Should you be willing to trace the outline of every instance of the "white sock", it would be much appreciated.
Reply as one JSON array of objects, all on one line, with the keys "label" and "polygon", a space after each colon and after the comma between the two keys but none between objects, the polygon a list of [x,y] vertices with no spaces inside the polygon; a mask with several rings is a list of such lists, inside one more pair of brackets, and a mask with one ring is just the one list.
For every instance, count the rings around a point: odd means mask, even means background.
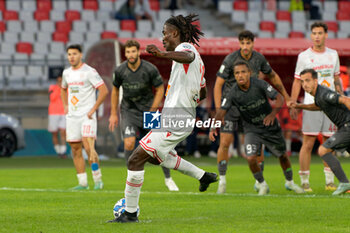
[{"label": "white sock", "polygon": [[95,171],[92,171],[92,176],[95,183],[102,181],[102,174],[100,169],[99,169]]},{"label": "white sock", "polygon": [[324,167],[325,178],[326,184],[334,183],[334,174],[329,167]]},{"label": "white sock", "polygon": [[56,154],[60,154],[60,145],[56,144],[55,146],[54,144],[54,151],[55,149]]},{"label": "white sock", "polygon": [[139,200],[140,192],[143,183],[144,177],[144,170],[140,171],[132,171],[128,170],[125,192],[126,207],[126,211],[130,213],[133,213],[137,211],[137,208]]},{"label": "white sock", "polygon": [[300,181],[301,179],[301,184],[309,184],[309,180],[310,172],[309,170],[307,171],[299,171]]},{"label": "white sock", "polygon": [[201,179],[205,172],[205,171],[201,169],[189,162],[178,156],[176,153],[171,152],[165,156],[165,160],[159,165],[172,169],[177,170],[184,174],[188,175],[199,180]]},{"label": "white sock", "polygon": [[88,186],[87,173],[85,172],[86,173],[81,173],[77,174],[78,181],[80,186],[84,186],[84,187]]},{"label": "white sock", "polygon": [[60,154],[66,154],[66,152],[67,148],[65,144],[63,145],[61,145],[59,146],[60,150],[59,148]]},{"label": "white sock", "polygon": [[219,182],[222,183],[226,183],[226,176],[224,175],[220,175],[220,179]]}]

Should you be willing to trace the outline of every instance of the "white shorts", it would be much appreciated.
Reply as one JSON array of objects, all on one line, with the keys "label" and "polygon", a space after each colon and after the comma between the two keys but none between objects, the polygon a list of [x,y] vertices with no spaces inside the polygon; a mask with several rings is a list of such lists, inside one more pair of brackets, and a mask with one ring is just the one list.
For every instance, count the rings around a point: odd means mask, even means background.
[{"label": "white shorts", "polygon": [[320,133],[324,136],[329,137],[333,135],[337,130],[336,126],[332,122],[323,112],[319,111],[311,111],[303,110],[303,123],[302,130],[303,134],[307,135],[316,136]]},{"label": "white shorts", "polygon": [[150,131],[148,134],[143,137],[140,141],[140,145],[151,157],[155,158],[161,163],[164,161],[166,156],[172,151],[176,154],[174,151],[175,146],[182,141],[188,137],[191,133],[192,132],[172,132],[174,133],[166,132],[158,132]]},{"label": "white shorts", "polygon": [[93,119],[89,119],[87,116],[77,117],[71,117],[67,116],[66,119],[67,120],[66,137],[67,142],[81,142],[83,137],[91,137],[96,138],[97,132],[97,124],[96,117],[93,117]]},{"label": "white shorts", "polygon": [[49,115],[48,118],[48,131],[51,132],[58,132],[59,129],[66,129],[66,116],[64,115]]}]

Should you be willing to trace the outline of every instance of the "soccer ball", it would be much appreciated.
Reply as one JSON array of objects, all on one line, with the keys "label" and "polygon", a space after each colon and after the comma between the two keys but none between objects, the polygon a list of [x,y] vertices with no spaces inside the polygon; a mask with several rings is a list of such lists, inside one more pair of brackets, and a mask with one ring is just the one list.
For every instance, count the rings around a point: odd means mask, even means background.
[{"label": "soccer ball", "polygon": [[[125,211],[126,204],[125,202],[125,198],[120,199],[114,206],[113,211],[113,213],[114,217],[117,218]],[[140,213],[140,209],[138,205],[137,210],[137,215],[138,217]]]}]

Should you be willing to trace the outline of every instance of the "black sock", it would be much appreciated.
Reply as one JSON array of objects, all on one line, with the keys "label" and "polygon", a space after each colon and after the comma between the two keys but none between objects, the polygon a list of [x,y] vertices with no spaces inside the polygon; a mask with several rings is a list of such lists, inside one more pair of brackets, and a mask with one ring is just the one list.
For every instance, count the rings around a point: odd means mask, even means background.
[{"label": "black sock", "polygon": [[341,165],[339,161],[332,153],[333,152],[329,152],[322,156],[321,157],[329,166],[334,174],[341,183],[349,183],[349,181],[346,175],[343,170]]},{"label": "black sock", "polygon": [[171,177],[170,174],[170,169],[165,167],[161,166],[162,167],[165,178],[170,178]]},{"label": "black sock", "polygon": [[284,175],[287,181],[292,181],[293,179],[293,175],[292,168],[288,168],[282,172],[284,172]]},{"label": "black sock", "polygon": [[225,160],[223,160],[218,163],[218,168],[219,174],[220,176],[224,176],[226,175],[227,167],[227,161]]},{"label": "black sock", "polygon": [[260,170],[259,172],[253,173],[254,178],[260,183],[264,182],[264,178],[262,173]]},{"label": "black sock", "polygon": [[260,162],[258,164],[261,170],[262,173],[264,170],[264,161]]}]

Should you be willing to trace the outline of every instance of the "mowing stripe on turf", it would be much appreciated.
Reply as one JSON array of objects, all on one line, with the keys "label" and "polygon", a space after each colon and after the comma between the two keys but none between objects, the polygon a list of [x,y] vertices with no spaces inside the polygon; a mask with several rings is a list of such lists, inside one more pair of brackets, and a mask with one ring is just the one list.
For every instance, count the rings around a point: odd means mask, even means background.
[{"label": "mowing stripe on turf", "polygon": [[[263,196],[259,196],[253,193],[231,193],[219,194],[214,193],[180,192],[159,192],[142,191],[141,194],[150,194],[173,195],[202,195],[221,196],[244,197],[257,197],[262,198],[267,197],[286,198],[284,197],[299,198],[321,198],[330,197],[345,198],[349,199],[350,195],[345,195],[335,196],[323,194],[311,194],[313,195],[307,194],[270,194]],[[79,190],[59,189],[50,189],[28,188],[22,188],[4,187],[0,187],[0,191],[7,191],[30,192],[51,192],[74,193],[78,193],[82,192],[87,193],[113,193],[124,194],[124,191],[110,190],[100,190],[96,191],[90,190],[83,190],[77,191]]]}]

